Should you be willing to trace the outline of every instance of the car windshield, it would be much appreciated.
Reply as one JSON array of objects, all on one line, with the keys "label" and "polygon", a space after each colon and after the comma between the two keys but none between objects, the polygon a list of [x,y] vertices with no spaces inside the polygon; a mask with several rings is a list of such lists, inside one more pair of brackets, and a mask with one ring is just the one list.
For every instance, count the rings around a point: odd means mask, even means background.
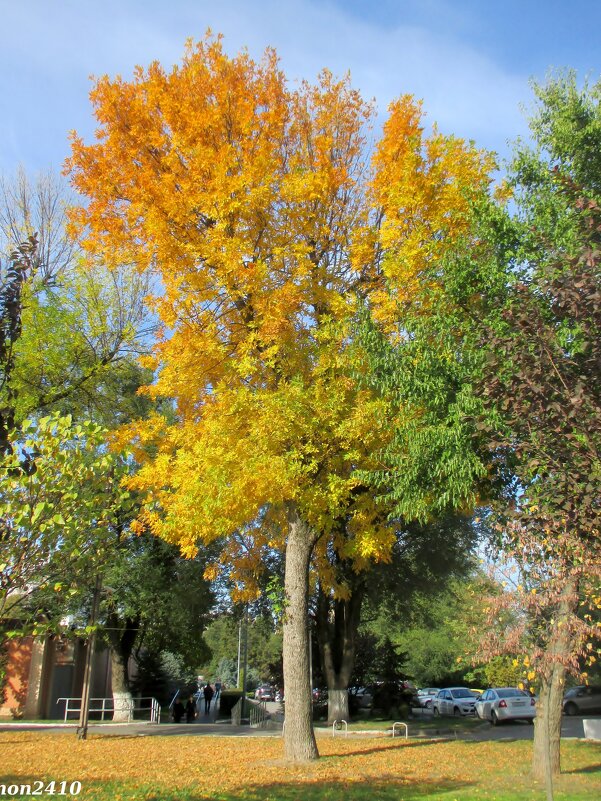
[{"label": "car windshield", "polygon": [[523,691],[517,689],[509,688],[507,689],[501,689],[497,690],[497,695],[501,698],[507,698],[522,697],[527,694]]},{"label": "car windshield", "polygon": [[460,689],[451,690],[451,693],[454,698],[473,698],[475,697],[473,693],[467,689],[459,688]]}]

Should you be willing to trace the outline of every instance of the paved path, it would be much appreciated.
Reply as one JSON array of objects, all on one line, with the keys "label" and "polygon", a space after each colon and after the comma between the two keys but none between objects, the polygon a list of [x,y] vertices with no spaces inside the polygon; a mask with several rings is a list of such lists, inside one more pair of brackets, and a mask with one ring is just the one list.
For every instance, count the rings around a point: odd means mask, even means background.
[{"label": "paved path", "polygon": [[[215,721],[215,714],[212,709],[209,715],[202,715],[191,724],[166,722],[156,725],[145,723],[116,724],[110,723],[101,724],[91,723],[88,728],[89,734],[117,737],[150,736],[180,736],[185,735],[239,737],[281,737],[281,729],[260,729],[247,726],[233,726],[228,722],[219,723]],[[532,739],[534,727],[517,721],[511,721],[495,727],[486,722],[473,728],[454,732],[450,729],[453,719],[440,718],[440,727],[420,731],[419,718],[408,721],[410,737],[418,736],[431,738],[442,737],[474,741]],[[77,726],[76,722],[56,724],[41,721],[36,723],[0,722],[0,732],[13,731],[41,731],[50,733],[75,732]],[[583,717],[575,716],[562,718],[562,738],[584,738]],[[316,728],[316,734],[323,736],[331,736],[331,728]],[[381,736],[383,732],[375,730],[371,736]],[[601,716],[587,716],[587,717],[601,720]],[[362,736],[369,736],[369,732],[363,732]],[[449,728],[444,728],[447,721]]]}]

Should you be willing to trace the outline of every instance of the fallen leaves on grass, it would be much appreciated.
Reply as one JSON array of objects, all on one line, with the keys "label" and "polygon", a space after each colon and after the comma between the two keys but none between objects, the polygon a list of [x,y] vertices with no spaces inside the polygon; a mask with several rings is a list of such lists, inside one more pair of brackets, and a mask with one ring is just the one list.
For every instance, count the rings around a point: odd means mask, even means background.
[{"label": "fallen leaves on grass", "polygon": [[[361,787],[370,788],[386,786],[397,792],[397,797],[428,798],[428,787],[433,793],[462,787],[483,792],[468,797],[494,797],[487,794],[496,788],[530,791],[532,784],[530,777],[531,742],[484,742],[383,741],[379,739],[320,738],[319,745],[322,758],[312,763],[294,766],[283,761],[282,740],[275,738],[229,738],[192,736],[134,737],[92,736],[88,741],[78,741],[72,736],[23,732],[2,734],[0,744],[2,773],[15,777],[81,781],[84,788],[109,784],[124,785],[130,790],[154,787],[143,794],[147,798],[166,798],[178,790],[197,793],[194,797],[266,799],[284,797],[279,789],[286,785],[286,798],[311,799],[313,786],[320,785],[320,798],[334,798],[342,786],[356,789],[353,797],[362,798]],[[601,749],[571,743],[564,751],[564,767],[572,773],[563,778],[572,789],[598,787],[601,795],[601,774],[591,772],[595,752],[598,765]]]}]

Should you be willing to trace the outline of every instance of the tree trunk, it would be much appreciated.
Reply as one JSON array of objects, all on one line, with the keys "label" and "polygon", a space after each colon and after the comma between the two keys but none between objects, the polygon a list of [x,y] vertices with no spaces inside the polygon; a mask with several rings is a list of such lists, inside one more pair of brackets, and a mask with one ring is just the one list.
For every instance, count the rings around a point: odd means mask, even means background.
[{"label": "tree trunk", "polygon": [[542,679],[535,723],[533,758],[533,773],[536,778],[546,783],[548,800],[552,799],[552,777],[559,775],[561,771],[560,752],[561,719],[565,672],[565,667],[556,664],[551,671],[550,676]]},{"label": "tree trunk", "polygon": [[348,722],[350,718],[348,691],[348,686],[339,689],[331,688],[328,684],[328,723],[331,724],[338,720],[344,720]]},{"label": "tree trunk", "polygon": [[110,647],[111,673],[111,681],[114,713],[113,714],[113,722],[128,722],[131,718],[133,707],[133,698],[130,691],[127,664],[122,655],[114,648]]},{"label": "tree trunk", "polygon": [[111,673],[111,685],[114,711],[113,722],[125,722],[131,719],[134,705],[129,682],[129,662],[138,633],[140,618],[128,618],[124,621],[120,620],[117,614],[111,613],[107,618],[110,647]]},{"label": "tree trunk", "polygon": [[288,509],[288,534],[285,557],[285,591],[286,605],[283,626],[283,657],[285,704],[285,722],[284,737],[286,758],[294,762],[302,762],[315,759],[319,756],[313,729],[308,638],[308,578],[310,558],[315,542],[315,538],[307,525],[301,519],[295,506],[290,505]]},{"label": "tree trunk", "polygon": [[322,668],[328,687],[328,723],[343,719],[348,721],[350,716],[348,697],[348,688],[355,664],[356,640],[362,602],[365,590],[365,581],[354,574],[349,580],[350,596],[344,599],[334,597],[319,589],[316,612],[316,624]]},{"label": "tree trunk", "polygon": [[577,602],[577,579],[573,578],[565,583],[555,616],[548,649],[549,668],[541,675],[541,685],[535,723],[533,758],[533,773],[536,778],[545,782],[548,801],[553,800],[553,777],[561,773],[560,748],[562,707],[566,669],[565,665],[572,651],[572,635],[570,623],[570,617],[574,610]]}]

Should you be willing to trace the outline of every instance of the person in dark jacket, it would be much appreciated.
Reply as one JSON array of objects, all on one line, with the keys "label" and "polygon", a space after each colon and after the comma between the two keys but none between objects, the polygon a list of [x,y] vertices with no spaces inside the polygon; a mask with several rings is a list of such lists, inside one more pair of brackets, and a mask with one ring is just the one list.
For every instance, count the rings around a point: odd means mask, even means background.
[{"label": "person in dark jacket", "polygon": [[205,714],[208,715],[210,711],[210,706],[214,693],[214,691],[210,683],[207,683],[203,689],[203,693],[205,701]]},{"label": "person in dark jacket", "polygon": [[193,722],[196,717],[197,712],[195,699],[193,695],[190,695],[185,708],[186,718],[186,722],[189,723]]},{"label": "person in dark jacket", "polygon": [[173,719],[175,723],[180,723],[184,715],[185,710],[181,700],[178,696],[173,705],[172,713]]}]

